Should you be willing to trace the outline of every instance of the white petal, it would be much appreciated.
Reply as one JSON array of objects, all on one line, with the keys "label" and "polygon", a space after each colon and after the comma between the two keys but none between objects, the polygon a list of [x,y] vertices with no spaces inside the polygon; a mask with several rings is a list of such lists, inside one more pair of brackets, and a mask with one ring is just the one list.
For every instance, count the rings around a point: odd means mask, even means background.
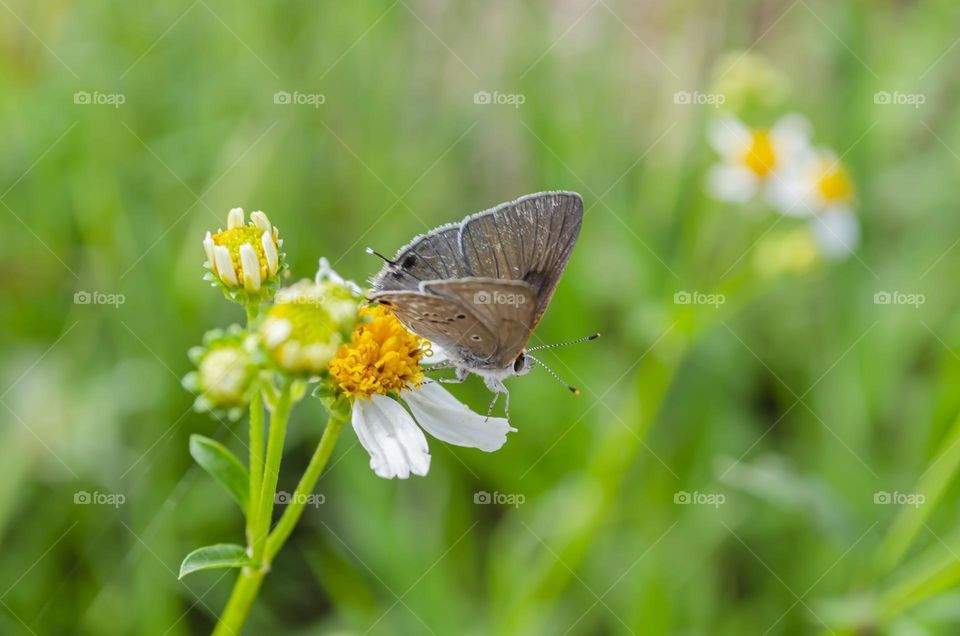
[{"label": "white petal", "polygon": [[251,213],[250,219],[261,230],[268,233],[272,233],[272,226],[268,218],[264,212],[258,210]]},{"label": "white petal", "polygon": [[430,459],[426,439],[422,432],[416,425],[413,419],[399,403],[385,396],[375,395],[369,400],[357,400],[352,410],[352,424],[360,442],[370,455],[370,465],[377,475],[384,478],[407,478],[409,474],[426,475],[429,469]]},{"label": "white petal", "polygon": [[711,168],[707,176],[707,188],[711,195],[720,200],[735,203],[743,203],[750,199],[757,191],[757,179],[753,172],[743,166],[724,163],[720,163]]},{"label": "white petal", "polygon": [[818,207],[814,194],[815,184],[809,170],[796,170],[775,174],[769,182],[766,191],[766,198],[782,215],[793,217],[807,217],[812,215]]},{"label": "white petal", "polygon": [[845,257],[859,245],[861,232],[857,217],[852,211],[846,208],[831,208],[811,219],[811,230],[818,244],[825,255],[833,259]]},{"label": "white petal", "polygon": [[771,139],[774,145],[778,161],[781,165],[786,165],[797,156],[810,150],[811,128],[809,121],[804,117],[795,113],[783,116],[775,123],[770,132]]},{"label": "white petal", "polygon": [[259,291],[261,284],[261,280],[259,262],[255,251],[252,245],[245,243],[239,247],[244,286],[247,290],[254,291]]},{"label": "white petal", "polygon": [[229,285],[236,286],[238,283],[233,267],[232,260],[228,248],[221,245],[214,246],[214,255],[216,266],[216,271],[223,281]]},{"label": "white petal", "polygon": [[227,221],[228,229],[232,229],[242,227],[244,224],[244,213],[242,208],[232,208],[228,214]]},{"label": "white petal", "polygon": [[209,265],[215,272],[215,266],[213,253],[214,243],[210,232],[208,231],[203,241],[203,245]]},{"label": "white petal", "polygon": [[261,237],[261,243],[265,253],[270,275],[276,274],[278,269],[278,252],[271,233],[266,230]]},{"label": "white petal", "polygon": [[404,391],[403,395],[420,426],[433,436],[442,441],[460,446],[477,448],[487,452],[498,450],[506,441],[507,433],[514,430],[505,418],[487,418],[472,411],[443,388],[436,382],[422,385],[418,391]]},{"label": "white petal", "polygon": [[727,115],[712,120],[707,127],[707,137],[710,144],[721,156],[729,158],[738,158],[749,149],[752,141],[752,133],[748,127],[734,117]]}]

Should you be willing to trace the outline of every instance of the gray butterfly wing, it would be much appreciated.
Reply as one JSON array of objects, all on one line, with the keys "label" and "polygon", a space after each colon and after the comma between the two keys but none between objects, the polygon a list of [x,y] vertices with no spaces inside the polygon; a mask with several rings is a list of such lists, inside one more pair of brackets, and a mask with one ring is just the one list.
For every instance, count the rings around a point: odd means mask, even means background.
[{"label": "gray butterfly wing", "polygon": [[468,276],[490,278],[521,280],[531,285],[536,293],[536,302],[531,329],[538,323],[550,301],[567,263],[582,226],[583,204],[581,197],[574,192],[548,192],[529,195],[467,218],[462,225],[459,240]]},{"label": "gray butterfly wing", "polygon": [[451,356],[462,362],[470,362],[476,359],[493,359],[497,351],[497,339],[492,331],[480,320],[471,307],[455,296],[443,296],[417,291],[399,290],[373,293],[369,299],[388,308],[404,326],[442,348]]},{"label": "gray butterfly wing", "polygon": [[417,236],[370,280],[374,291],[398,290],[419,291],[421,282],[469,277],[501,278],[526,281],[534,287],[538,297],[534,323],[538,322],[550,301],[567,262],[582,225],[583,205],[581,197],[574,192],[547,192],[529,195],[470,216],[458,223],[441,226],[425,235]]},{"label": "gray butterfly wing", "polygon": [[401,290],[418,291],[421,281],[464,277],[466,273],[465,266],[459,244],[460,223],[442,226],[425,235],[415,237],[408,245],[401,248],[392,262],[385,265],[371,281],[374,290]]},{"label": "gray butterfly wing", "polygon": [[[531,285],[521,280],[505,280],[486,278],[466,278],[460,279],[424,282],[421,286],[424,292],[431,293],[464,307],[468,307],[485,329],[496,336],[496,347],[492,354],[484,347],[485,354],[475,362],[494,368],[502,368],[512,363],[525,347],[534,328],[537,294]],[[459,342],[459,349],[467,348],[470,353],[478,354],[476,334],[469,333]],[[460,352],[453,354],[462,358],[466,357]]]}]

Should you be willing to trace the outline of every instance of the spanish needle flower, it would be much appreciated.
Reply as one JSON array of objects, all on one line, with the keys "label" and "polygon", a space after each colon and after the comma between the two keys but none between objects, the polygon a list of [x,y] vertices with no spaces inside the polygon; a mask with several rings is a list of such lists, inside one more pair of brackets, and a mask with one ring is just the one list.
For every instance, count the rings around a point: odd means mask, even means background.
[{"label": "spanish needle flower", "polygon": [[776,182],[796,157],[806,152],[809,147],[810,130],[808,122],[800,115],[792,114],[783,117],[768,129],[763,128],[751,129],[733,116],[727,115],[713,121],[708,130],[708,137],[711,144],[723,159],[708,172],[707,189],[715,198],[729,202],[742,203],[751,199],[762,189]]},{"label": "spanish needle flower", "polygon": [[847,169],[831,150],[817,149],[802,154],[789,169],[784,172],[771,190],[774,203],[783,214],[810,216],[810,230],[823,254],[831,258],[837,258],[847,255],[858,246],[860,238],[860,226],[853,210],[856,188]]},{"label": "spanish needle flower", "polygon": [[318,276],[317,281],[301,280],[292,286],[281,290],[277,293],[274,304],[268,309],[259,330],[262,339],[272,361],[279,369],[293,375],[316,377],[325,371],[329,362],[349,334],[355,321],[358,301],[344,285]]},{"label": "spanish needle flower", "polygon": [[225,331],[218,329],[207,332],[203,339],[203,345],[193,348],[187,353],[198,369],[187,374],[183,380],[183,386],[197,395],[194,404],[196,410],[225,416],[232,420],[238,420],[256,389],[256,379],[259,368],[254,339],[236,324]]},{"label": "spanish needle flower", "polygon": [[207,259],[206,265],[210,270],[205,277],[216,286],[221,286],[226,296],[231,300],[245,304],[260,304],[273,296],[279,284],[279,273],[284,269],[284,254],[279,251],[282,245],[277,228],[272,226],[266,214],[260,211],[251,212],[249,224],[245,224],[244,211],[240,208],[233,208],[228,214],[226,230],[219,230],[213,234],[207,232],[203,244]]},{"label": "spanish needle flower", "polygon": [[421,428],[440,441],[490,452],[502,447],[511,428],[505,418],[486,418],[472,411],[435,382],[425,381],[421,362],[429,349],[429,342],[409,331],[384,307],[372,306],[360,309],[361,319],[354,330],[350,342],[343,345],[329,364],[329,373],[335,395],[348,402],[352,424],[359,440],[370,456],[370,466],[379,477],[406,479],[410,474],[427,475],[431,460],[427,443]]}]

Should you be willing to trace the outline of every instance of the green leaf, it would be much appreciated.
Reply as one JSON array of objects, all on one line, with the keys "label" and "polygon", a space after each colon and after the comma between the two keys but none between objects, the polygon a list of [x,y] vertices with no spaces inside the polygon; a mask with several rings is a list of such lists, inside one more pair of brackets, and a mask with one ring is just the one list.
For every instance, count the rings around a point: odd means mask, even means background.
[{"label": "green leaf", "polygon": [[218,482],[224,486],[245,512],[248,508],[249,494],[249,474],[245,466],[224,446],[218,442],[203,436],[195,434],[191,436],[189,446],[191,455],[199,465],[203,468]]},{"label": "green leaf", "polygon": [[187,555],[181,564],[179,578],[196,571],[220,568],[235,568],[253,566],[257,565],[248,555],[245,547],[235,544],[218,544],[199,548]]}]

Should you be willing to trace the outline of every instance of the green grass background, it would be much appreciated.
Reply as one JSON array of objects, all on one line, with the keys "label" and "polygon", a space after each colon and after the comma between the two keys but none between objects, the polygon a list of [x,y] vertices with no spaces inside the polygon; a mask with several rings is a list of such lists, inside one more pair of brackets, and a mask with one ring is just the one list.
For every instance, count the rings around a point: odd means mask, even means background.
[{"label": "green grass background", "polygon": [[[551,342],[601,331],[602,340],[545,356],[584,396],[575,399],[541,371],[510,382],[515,432],[502,451],[491,455],[432,442],[433,465],[427,478],[388,482],[375,478],[351,430],[346,431],[318,488],[327,502],[309,511],[274,565],[249,624],[249,634],[960,634],[956,432],[960,354],[958,217],[960,9],[950,0],[883,1],[589,2],[233,2],[205,0],[158,3],[1,0],[0,5],[0,281],[0,543],[0,632],[7,634],[184,634],[209,632],[229,593],[234,573],[206,572],[177,581],[178,562],[197,545],[242,540],[242,520],[231,500],[190,460],[189,434],[213,435],[243,455],[244,422],[229,426],[190,411],[191,397],[178,382],[189,369],[186,351],[210,328],[244,319],[201,279],[202,234],[224,224],[228,208],[264,209],[280,230],[295,278],[311,276],[322,254],[350,279],[363,280],[379,267],[364,246],[390,252],[420,231],[529,192],[568,188],[583,193],[587,211],[579,245],[534,341]],[[735,52],[749,50],[783,74],[790,89],[781,96],[760,90],[758,121],[795,110],[813,121],[817,141],[841,153],[857,184],[864,240],[855,257],[797,276],[762,277],[751,264],[760,246],[801,225],[756,206],[716,204],[703,191],[704,172],[715,159],[703,136],[713,108],[673,103],[676,91],[707,91]],[[279,487],[291,491],[324,427],[320,405],[307,401],[293,415]],[[727,294],[720,309],[674,305],[679,290]],[[874,305],[878,290],[924,294],[921,307]],[[73,304],[77,290],[124,294],[120,307]],[[878,491],[924,494],[920,508],[874,504]],[[524,495],[519,508],[472,503],[478,490]],[[123,494],[121,507],[73,504],[77,491]],[[877,91],[922,94],[921,107],[874,104]],[[477,90],[524,95],[523,105],[476,105]],[[674,504],[679,491],[724,495],[721,507]],[[325,95],[321,106],[274,104],[276,91]],[[124,95],[122,106],[74,104],[77,91]],[[481,411],[489,397],[474,379],[455,393]]]}]

